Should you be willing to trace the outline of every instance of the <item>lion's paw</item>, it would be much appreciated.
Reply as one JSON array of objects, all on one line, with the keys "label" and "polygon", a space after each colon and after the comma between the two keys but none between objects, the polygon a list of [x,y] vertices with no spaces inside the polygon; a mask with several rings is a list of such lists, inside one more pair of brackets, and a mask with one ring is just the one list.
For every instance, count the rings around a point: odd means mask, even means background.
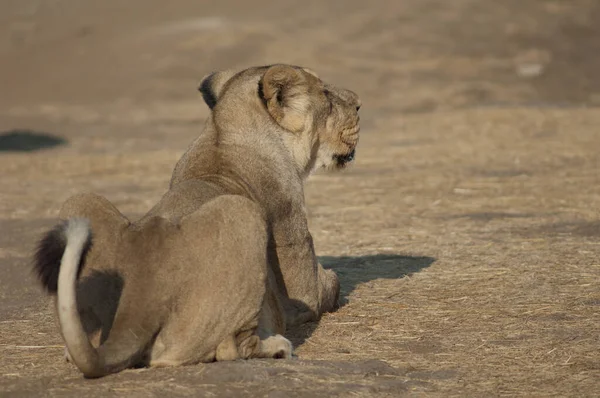
[{"label": "lion's paw", "polygon": [[261,341],[261,356],[266,358],[285,359],[291,359],[293,351],[293,346],[291,342],[287,339],[281,335],[277,334],[278,335],[271,336]]}]

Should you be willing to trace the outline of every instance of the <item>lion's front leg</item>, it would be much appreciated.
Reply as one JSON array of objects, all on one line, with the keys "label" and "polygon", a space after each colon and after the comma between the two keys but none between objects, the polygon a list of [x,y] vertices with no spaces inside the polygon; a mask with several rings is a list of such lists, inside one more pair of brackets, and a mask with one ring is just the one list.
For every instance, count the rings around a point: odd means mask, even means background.
[{"label": "lion's front leg", "polygon": [[309,233],[305,238],[295,243],[278,246],[272,249],[271,263],[276,273],[278,268],[282,280],[280,290],[285,299],[283,299],[287,326],[291,326],[319,319],[324,312],[329,312],[338,308],[340,285],[337,275],[331,270],[325,270],[318,261],[315,253],[312,238]]},{"label": "lion's front leg", "polygon": [[339,307],[340,283],[337,274],[332,270],[325,270],[319,262],[318,264],[320,289],[321,297],[320,302],[321,304],[320,313],[331,312],[337,310]]}]

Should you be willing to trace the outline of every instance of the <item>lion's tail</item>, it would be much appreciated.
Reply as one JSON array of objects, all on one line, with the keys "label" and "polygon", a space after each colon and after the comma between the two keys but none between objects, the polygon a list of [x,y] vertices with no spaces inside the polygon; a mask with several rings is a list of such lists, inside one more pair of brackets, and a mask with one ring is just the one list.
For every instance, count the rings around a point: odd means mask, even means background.
[{"label": "lion's tail", "polygon": [[72,360],[86,377],[98,377],[105,374],[103,360],[90,342],[80,319],[76,298],[76,288],[79,268],[83,255],[90,243],[91,232],[88,220],[80,218],[74,218],[68,220],[64,226],[64,236],[66,244],[59,267],[57,303],[58,315],[62,335]]}]

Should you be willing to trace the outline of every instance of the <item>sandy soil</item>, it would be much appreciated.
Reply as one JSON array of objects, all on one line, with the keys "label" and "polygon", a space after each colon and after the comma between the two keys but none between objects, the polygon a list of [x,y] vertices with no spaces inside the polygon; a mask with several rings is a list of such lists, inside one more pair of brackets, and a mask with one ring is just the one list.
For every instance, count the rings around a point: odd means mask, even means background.
[{"label": "sandy soil", "polygon": [[[600,389],[600,109],[600,4],[594,0],[527,0],[280,1],[104,0],[5,0],[0,11],[0,396],[244,396],[295,397],[344,396],[595,396]],[[165,192],[174,163],[200,130],[207,111],[196,89],[199,79],[211,70],[276,62],[301,64],[316,70],[324,79],[355,90],[362,96],[362,135],[355,166],[344,173],[315,175],[306,188],[310,225],[322,263],[338,272],[347,304],[338,311],[288,334],[297,346],[298,360],[223,363],[157,370],[130,370],[98,380],[84,380],[72,365],[65,363],[52,309],[30,273],[30,255],[36,240],[54,221],[61,203],[74,193],[90,189],[106,196],[130,217],[143,214]]]}]

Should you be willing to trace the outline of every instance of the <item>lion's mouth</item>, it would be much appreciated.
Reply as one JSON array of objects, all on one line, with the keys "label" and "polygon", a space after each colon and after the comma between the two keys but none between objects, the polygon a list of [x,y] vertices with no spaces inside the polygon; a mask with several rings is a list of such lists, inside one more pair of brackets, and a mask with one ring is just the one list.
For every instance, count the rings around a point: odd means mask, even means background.
[{"label": "lion's mouth", "polygon": [[350,153],[343,155],[335,155],[334,157],[336,161],[336,162],[339,166],[343,166],[353,161],[355,157],[355,153],[356,151],[354,148]]},{"label": "lion's mouth", "polygon": [[353,127],[343,130],[340,139],[341,143],[348,147],[351,151],[347,153],[341,154],[336,154],[332,157],[337,167],[342,168],[353,161],[355,157],[356,150],[356,146],[358,142],[358,135],[360,130],[360,126],[357,122]]}]

